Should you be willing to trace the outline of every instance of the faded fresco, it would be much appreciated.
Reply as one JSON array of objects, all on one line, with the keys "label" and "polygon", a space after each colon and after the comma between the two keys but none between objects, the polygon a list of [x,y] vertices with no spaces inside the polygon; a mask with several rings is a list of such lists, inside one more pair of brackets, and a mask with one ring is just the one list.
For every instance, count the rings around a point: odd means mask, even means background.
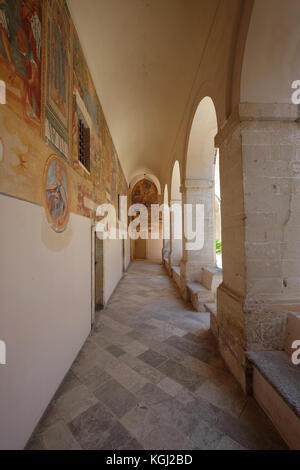
[{"label": "faded fresco", "polygon": [[69,130],[70,98],[71,54],[71,44],[70,40],[71,32],[71,21],[63,0],[47,0],[47,70],[46,103],[45,132],[47,142],[63,157],[69,160]]},{"label": "faded fresco", "polygon": [[0,79],[5,81],[7,89],[7,104],[30,125],[36,125],[39,130],[41,115],[41,110],[42,42],[43,31],[42,16],[42,1],[38,0],[0,0]]},{"label": "faded fresco", "polygon": [[70,196],[69,191],[69,185],[67,173],[67,169],[64,163],[58,159],[54,154],[47,160],[44,172],[44,189],[43,187],[44,195],[45,207],[48,221],[55,231],[61,232],[65,229],[69,218],[70,206],[69,200]]},{"label": "faded fresco", "polygon": [[149,180],[144,178],[136,183],[132,190],[132,203],[137,204],[144,204],[148,208],[150,208],[152,204],[159,204],[158,192],[156,187],[154,183]]},{"label": "faded fresco", "polygon": [[[59,231],[63,230],[69,211],[90,218],[95,218],[96,205],[105,202],[112,202],[117,209],[118,195],[127,195],[128,189],[113,141],[73,24],[63,0],[0,0],[0,79],[4,80],[7,86],[7,105],[0,105],[0,192],[44,206],[47,217],[52,227]],[[91,166],[89,171],[85,170],[78,162],[78,116],[81,112],[90,129]],[[49,172],[49,176],[45,182],[45,168],[54,152],[61,163],[63,171],[53,163]],[[60,187],[58,192],[54,187],[55,183]],[[45,142],[44,128],[47,138]],[[45,128],[43,123],[45,117]]]}]

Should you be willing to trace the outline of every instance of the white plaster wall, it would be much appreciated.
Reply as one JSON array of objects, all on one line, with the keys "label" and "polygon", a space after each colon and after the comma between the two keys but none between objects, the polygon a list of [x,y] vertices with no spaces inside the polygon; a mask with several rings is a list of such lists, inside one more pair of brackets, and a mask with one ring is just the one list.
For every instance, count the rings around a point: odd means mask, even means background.
[{"label": "white plaster wall", "polygon": [[90,219],[71,214],[67,230],[62,234],[55,233],[49,226],[45,218],[43,208],[35,205],[1,195],[0,200],[1,225],[0,238],[1,279],[0,290],[0,338],[7,343],[7,365],[0,367],[0,449],[22,449],[26,443],[48,404],[77,355],[90,331],[91,317],[91,250]]},{"label": "white plaster wall", "polygon": [[123,263],[122,259],[123,253],[122,240],[116,240],[108,239],[104,241],[104,301],[106,304],[109,299],[121,278],[123,274]]},{"label": "white plaster wall", "polygon": [[129,237],[126,241],[125,239],[125,268],[127,269],[130,263],[130,240]]}]

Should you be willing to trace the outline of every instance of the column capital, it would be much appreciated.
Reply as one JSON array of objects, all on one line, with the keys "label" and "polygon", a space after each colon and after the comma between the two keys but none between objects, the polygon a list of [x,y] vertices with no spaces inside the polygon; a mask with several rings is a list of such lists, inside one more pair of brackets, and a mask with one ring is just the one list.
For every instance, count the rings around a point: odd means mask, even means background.
[{"label": "column capital", "polygon": [[182,202],[182,198],[177,198],[179,199],[172,198],[174,199],[170,199],[170,206],[173,204],[181,204]]},{"label": "column capital", "polygon": [[298,106],[290,103],[240,103],[235,108],[223,126],[215,137],[215,146],[219,147],[234,130],[237,126],[243,122],[252,121],[269,121],[292,122],[299,121],[299,111]]},{"label": "column capital", "polygon": [[183,192],[186,190],[197,190],[212,189],[214,186],[214,181],[210,179],[186,179],[183,184],[181,188],[181,192]]}]

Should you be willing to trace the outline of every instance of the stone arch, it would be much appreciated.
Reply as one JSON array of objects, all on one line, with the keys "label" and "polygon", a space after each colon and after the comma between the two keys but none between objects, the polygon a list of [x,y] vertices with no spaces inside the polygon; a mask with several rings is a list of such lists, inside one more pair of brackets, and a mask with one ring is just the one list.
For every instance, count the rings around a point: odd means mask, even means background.
[{"label": "stone arch", "polygon": [[[209,285],[205,283],[206,271],[209,270],[209,278],[213,280],[216,276],[220,282],[221,276],[221,272],[217,269],[216,262],[216,236],[215,229],[216,225],[215,196],[215,170],[216,156],[215,139],[218,129],[217,115],[214,103],[211,97],[205,96],[199,102],[194,114],[189,133],[186,147],[185,166],[185,179],[183,185],[183,203],[192,205],[193,209],[193,222],[194,228],[196,223],[195,219],[196,207],[202,205],[204,212],[204,218],[201,228],[204,227],[204,238],[203,247],[193,250],[189,250],[188,246],[190,246],[188,240],[184,239],[184,243],[183,260],[181,268],[181,278],[186,290],[191,282],[194,283],[205,284],[208,290],[208,300],[214,300],[216,293],[217,284],[211,281]],[[196,309],[200,308],[196,300],[194,306]],[[186,212],[184,210],[184,220],[186,216]]]},{"label": "stone arch", "polygon": [[291,103],[291,85],[294,80],[299,79],[300,59],[300,42],[299,35],[300,9],[298,0],[287,0],[283,2],[279,0],[255,0],[253,8],[244,53],[241,75],[241,92],[240,102],[245,103]]},{"label": "stone arch", "polygon": [[182,205],[181,182],[181,177],[179,161],[177,159],[173,166],[171,182],[171,186],[170,209],[171,212],[170,217],[170,241],[169,264],[170,268],[176,268],[179,272],[179,268],[182,257]]}]

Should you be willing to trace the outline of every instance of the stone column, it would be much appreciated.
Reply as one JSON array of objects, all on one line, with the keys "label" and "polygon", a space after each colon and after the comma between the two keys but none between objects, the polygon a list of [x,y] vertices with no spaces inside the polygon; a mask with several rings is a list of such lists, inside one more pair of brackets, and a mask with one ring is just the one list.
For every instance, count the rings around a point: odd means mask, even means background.
[{"label": "stone column", "polygon": [[[202,268],[210,266],[214,266],[216,263],[215,228],[214,185],[214,180],[186,179],[182,189],[183,199],[183,208],[185,204],[191,204],[193,208],[193,230],[195,230],[195,222],[196,204],[202,204],[204,208],[204,244],[202,249],[198,250],[187,250],[187,243],[189,242],[184,236],[183,252],[183,256],[181,264],[181,275],[183,290],[187,282],[201,281]],[[183,219],[185,224],[186,212],[183,209]]]},{"label": "stone column", "polygon": [[223,281],[218,290],[217,319],[219,345],[224,358],[240,383],[246,389],[246,371],[245,350],[282,349],[284,340],[287,309],[300,310],[300,156],[300,130],[297,121],[297,106],[286,104],[240,104],[216,138],[216,146],[220,148],[220,164],[222,207]]},{"label": "stone column", "polygon": [[[183,244],[182,237],[182,212],[178,219],[176,218],[175,213],[172,209],[173,206],[180,206],[182,211],[182,198],[179,199],[172,199],[170,202],[170,233],[169,256],[169,264],[170,268],[173,266],[179,266],[182,258],[182,242]],[[181,238],[174,238],[181,233]]]},{"label": "stone column", "polygon": [[165,227],[164,220],[164,213],[162,216],[163,220],[162,227],[163,247],[162,252],[162,259],[164,264],[166,260],[168,263],[169,258],[170,246],[170,238],[165,238],[167,231],[170,237],[170,215],[169,213],[168,220],[168,227]]}]

